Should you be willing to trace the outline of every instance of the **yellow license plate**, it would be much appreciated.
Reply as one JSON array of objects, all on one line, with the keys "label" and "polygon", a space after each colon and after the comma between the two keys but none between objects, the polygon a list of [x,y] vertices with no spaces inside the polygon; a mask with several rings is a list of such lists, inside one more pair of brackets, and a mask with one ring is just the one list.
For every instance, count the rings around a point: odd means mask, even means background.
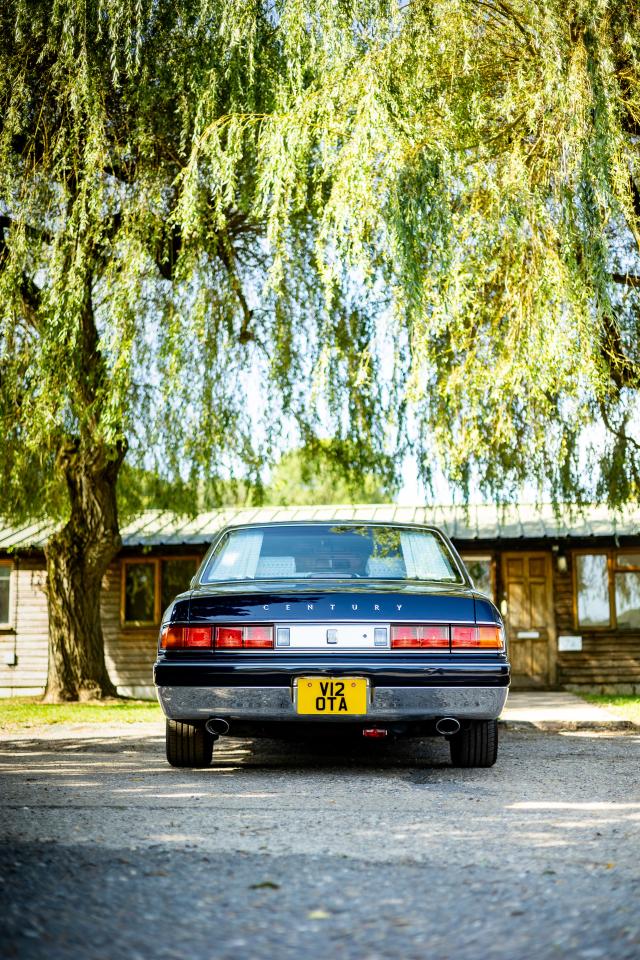
[{"label": "yellow license plate", "polygon": [[345,678],[301,677],[297,684],[297,714],[316,715],[363,715],[367,714],[368,684],[366,678],[343,677]]}]

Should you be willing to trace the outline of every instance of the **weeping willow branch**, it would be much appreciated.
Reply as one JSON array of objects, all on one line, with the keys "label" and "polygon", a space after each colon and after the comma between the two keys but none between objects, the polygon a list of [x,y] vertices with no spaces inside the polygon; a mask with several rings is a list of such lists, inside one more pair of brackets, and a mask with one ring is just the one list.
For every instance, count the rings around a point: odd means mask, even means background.
[{"label": "weeping willow branch", "polygon": [[610,278],[612,282],[626,286],[636,288],[640,287],[640,275],[616,273],[615,272],[610,274]]}]

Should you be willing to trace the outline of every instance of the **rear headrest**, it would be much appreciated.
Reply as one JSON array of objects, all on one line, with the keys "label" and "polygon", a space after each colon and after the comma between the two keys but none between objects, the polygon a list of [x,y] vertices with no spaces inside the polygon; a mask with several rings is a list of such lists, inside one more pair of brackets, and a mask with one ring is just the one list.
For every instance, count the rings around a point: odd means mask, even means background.
[{"label": "rear headrest", "polygon": [[259,559],[257,565],[255,575],[256,578],[270,578],[291,577],[295,576],[296,571],[295,564],[295,558],[292,556],[275,556],[277,557],[264,556]]},{"label": "rear headrest", "polygon": [[403,579],[406,578],[406,568],[403,559],[399,557],[369,557],[366,568],[368,577],[377,578]]}]

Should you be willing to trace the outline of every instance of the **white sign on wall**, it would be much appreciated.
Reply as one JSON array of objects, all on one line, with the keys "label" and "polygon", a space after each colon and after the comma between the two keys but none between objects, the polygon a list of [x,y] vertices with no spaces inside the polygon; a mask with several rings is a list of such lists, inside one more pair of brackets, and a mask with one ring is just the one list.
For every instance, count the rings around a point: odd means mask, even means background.
[{"label": "white sign on wall", "polygon": [[565,635],[558,637],[558,650],[561,652],[573,652],[582,650],[582,636],[575,636]]}]

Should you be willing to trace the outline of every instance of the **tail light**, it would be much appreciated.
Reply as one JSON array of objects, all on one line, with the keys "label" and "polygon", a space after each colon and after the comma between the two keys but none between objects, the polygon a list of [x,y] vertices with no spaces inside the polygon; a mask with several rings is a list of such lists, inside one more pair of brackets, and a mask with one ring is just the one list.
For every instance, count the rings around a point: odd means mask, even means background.
[{"label": "tail light", "polygon": [[216,627],[216,631],[215,644],[216,648],[225,648],[229,649],[238,648],[242,648],[243,644],[243,627]]},{"label": "tail light", "polygon": [[160,645],[162,649],[207,648],[228,649],[268,649],[273,648],[273,627],[262,626],[166,626],[162,631]]},{"label": "tail light", "polygon": [[498,625],[492,626],[457,625],[391,625],[391,649],[436,649],[449,650],[450,644],[452,649],[485,649],[504,650],[504,640],[502,628]]},{"label": "tail light", "polygon": [[499,625],[493,626],[452,626],[451,633],[451,644],[453,649],[503,649],[504,645],[502,630]]},{"label": "tail light", "polygon": [[270,649],[274,647],[273,636],[273,626],[219,626],[215,628],[215,648],[220,649]]},{"label": "tail light", "polygon": [[416,625],[391,625],[391,648],[396,649],[435,648],[449,649],[449,630],[448,626]]},{"label": "tail light", "polygon": [[164,649],[189,648],[212,648],[212,628],[205,626],[167,626],[162,631],[160,643],[160,647]]}]

